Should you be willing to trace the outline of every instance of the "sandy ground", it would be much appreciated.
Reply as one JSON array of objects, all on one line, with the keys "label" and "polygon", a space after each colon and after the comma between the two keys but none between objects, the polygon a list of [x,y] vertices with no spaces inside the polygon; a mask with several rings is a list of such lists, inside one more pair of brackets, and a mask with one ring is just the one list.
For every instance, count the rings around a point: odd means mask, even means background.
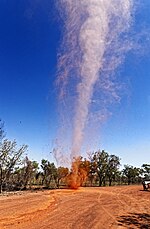
[{"label": "sandy ground", "polygon": [[62,190],[30,192],[25,192],[19,195],[0,196],[0,229],[38,229],[86,229],[129,228],[150,228],[150,191],[143,191],[141,186],[124,186],[119,187],[86,188],[81,188],[77,191],[64,189]]}]

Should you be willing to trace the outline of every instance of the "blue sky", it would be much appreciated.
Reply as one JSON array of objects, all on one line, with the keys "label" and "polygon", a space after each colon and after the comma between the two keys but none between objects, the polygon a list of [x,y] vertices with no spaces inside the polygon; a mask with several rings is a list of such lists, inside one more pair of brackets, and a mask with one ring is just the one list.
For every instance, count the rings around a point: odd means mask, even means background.
[{"label": "blue sky", "polygon": [[[52,157],[49,153],[52,149],[58,126],[57,99],[55,84],[56,74],[57,52],[60,44],[61,32],[61,27],[60,22],[57,18],[58,13],[54,6],[54,1],[44,0],[45,1],[35,0],[36,1],[23,0],[19,1],[15,0],[12,1],[0,0],[0,83],[1,87],[0,92],[0,117],[5,123],[5,127],[8,138],[16,139],[19,144],[25,143],[29,145],[29,150],[28,154],[30,158],[38,161],[44,157],[52,161]],[[141,48],[134,54],[130,54],[121,68],[120,74],[127,85],[128,91],[119,104],[113,108],[112,115],[102,127],[98,136],[94,136],[100,141],[99,148],[103,148],[110,153],[120,156],[122,164],[131,164],[136,166],[140,166],[144,163],[150,163],[150,65],[150,42],[145,43],[140,42]],[[139,8],[136,17],[134,28],[138,32],[142,27],[146,33],[150,23],[150,2],[145,0]]]}]

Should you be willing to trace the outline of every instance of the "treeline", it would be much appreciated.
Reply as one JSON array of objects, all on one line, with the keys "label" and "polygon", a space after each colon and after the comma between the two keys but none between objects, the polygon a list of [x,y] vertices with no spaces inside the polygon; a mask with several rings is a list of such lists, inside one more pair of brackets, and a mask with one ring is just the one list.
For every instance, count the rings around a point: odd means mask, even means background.
[{"label": "treeline", "polygon": [[[11,141],[5,138],[4,127],[3,123],[0,120],[0,193],[3,191],[9,191],[30,189],[43,188],[58,188],[63,186],[67,187],[69,183],[68,181],[71,174],[73,174],[73,169],[65,167],[57,167],[54,163],[44,159],[43,158],[40,164],[36,161],[32,161],[26,156],[24,156],[27,149],[27,145],[23,145],[18,148],[16,141]],[[103,150],[102,151],[98,151],[93,153],[87,158],[80,157],[74,160],[74,163],[77,163],[78,169],[78,175],[81,181],[80,185],[85,186],[99,186],[114,185],[131,184],[141,183],[143,179],[150,179],[150,164],[144,164],[139,168],[129,165],[124,165],[124,169],[120,170],[120,162],[121,160],[118,156],[109,154]]]}]

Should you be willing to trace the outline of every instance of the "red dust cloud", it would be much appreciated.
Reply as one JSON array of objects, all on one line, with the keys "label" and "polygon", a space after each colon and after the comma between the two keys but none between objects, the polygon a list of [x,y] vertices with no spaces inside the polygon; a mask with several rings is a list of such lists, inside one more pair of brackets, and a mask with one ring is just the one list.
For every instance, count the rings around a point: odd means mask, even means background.
[{"label": "red dust cloud", "polygon": [[67,177],[67,183],[69,188],[73,189],[77,189],[81,186],[82,186],[86,179],[88,174],[88,169],[89,171],[87,164],[84,163],[86,162],[81,161],[81,159],[79,156],[77,159],[76,157],[72,163],[71,171],[69,175]]}]

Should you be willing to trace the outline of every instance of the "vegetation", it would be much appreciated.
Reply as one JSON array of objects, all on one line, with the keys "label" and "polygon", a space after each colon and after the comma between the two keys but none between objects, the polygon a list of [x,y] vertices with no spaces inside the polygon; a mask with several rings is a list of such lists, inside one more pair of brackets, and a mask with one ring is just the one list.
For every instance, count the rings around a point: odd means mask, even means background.
[{"label": "vegetation", "polygon": [[121,160],[118,156],[110,154],[104,150],[91,153],[87,158],[80,157],[74,161],[71,169],[62,166],[57,168],[54,163],[47,160],[43,158],[40,165],[36,161],[32,161],[24,154],[27,150],[27,145],[23,145],[17,148],[17,144],[16,140],[11,141],[5,138],[4,124],[0,119],[0,193],[3,191],[21,190],[37,188],[59,188],[64,186],[68,186],[71,178],[74,172],[74,168],[76,168],[78,179],[81,186],[109,186],[113,185],[134,184],[141,183],[143,179],[150,179],[150,164],[143,164],[140,169],[131,165],[124,165],[124,169],[120,170],[120,162]]}]

